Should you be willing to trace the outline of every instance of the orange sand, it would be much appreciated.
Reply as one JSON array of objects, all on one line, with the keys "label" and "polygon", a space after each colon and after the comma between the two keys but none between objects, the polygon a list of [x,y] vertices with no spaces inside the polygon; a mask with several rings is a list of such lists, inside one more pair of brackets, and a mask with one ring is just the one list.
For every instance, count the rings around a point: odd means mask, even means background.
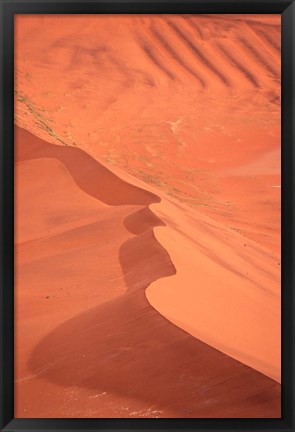
[{"label": "orange sand", "polygon": [[86,16],[18,16],[16,20],[16,125],[16,188],[16,379],[15,416],[22,417],[280,417],[280,218],[280,16]]}]

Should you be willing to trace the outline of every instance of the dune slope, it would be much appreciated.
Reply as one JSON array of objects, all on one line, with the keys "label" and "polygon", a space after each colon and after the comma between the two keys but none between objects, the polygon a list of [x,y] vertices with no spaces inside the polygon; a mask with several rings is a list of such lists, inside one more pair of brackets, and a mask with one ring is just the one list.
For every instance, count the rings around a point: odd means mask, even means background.
[{"label": "dune slope", "polygon": [[[17,124],[52,143],[76,146],[99,159],[123,170],[236,230],[276,253],[280,254],[280,82],[281,76],[280,41],[281,15],[198,15],[65,15],[61,16],[23,15],[16,17],[16,45],[15,58],[16,78],[15,117]],[[275,167],[262,158],[276,151]],[[256,171],[251,168],[254,163]]]},{"label": "dune slope", "polygon": [[[148,286],[153,289],[158,283],[160,291],[170,286],[172,293],[175,289],[175,279],[190,271],[175,255],[175,248],[162,233],[166,232],[174,241],[176,233],[180,234],[179,245],[186,239],[187,207],[178,206],[179,213],[174,213],[176,205],[129,176],[130,183],[110,171],[82,151],[50,144],[19,128],[16,132],[16,175],[18,187],[16,191],[16,270],[16,387],[15,408],[17,417],[280,417],[280,385],[266,376],[217,350],[181,329],[159,314],[147,301],[145,291]],[[96,184],[106,184],[124,186],[108,190],[108,203],[103,189],[93,189]],[[213,270],[212,258],[203,251],[196,259],[202,259]],[[75,163],[79,166],[83,163],[83,179],[76,175],[72,154],[73,150]],[[203,218],[195,228],[200,239],[207,240],[201,228],[204,222]],[[221,267],[219,275],[220,285],[223,276],[228,279],[228,270]],[[223,235],[222,227],[214,224],[214,235]],[[238,263],[233,261],[233,272],[237,270]],[[206,281],[202,279],[202,289],[206,290]],[[220,239],[223,246],[229,243]]]},{"label": "dune slope", "polygon": [[177,207],[168,201],[163,201],[159,204],[151,204],[152,211],[166,223],[166,228],[156,227],[154,231],[157,239],[167,250],[177,270],[176,275],[153,283],[147,290],[147,297],[151,304],[167,318],[196,337],[200,339],[279,382],[281,378],[281,316],[280,285],[280,263],[277,257],[267,249],[199,213],[183,206]]}]

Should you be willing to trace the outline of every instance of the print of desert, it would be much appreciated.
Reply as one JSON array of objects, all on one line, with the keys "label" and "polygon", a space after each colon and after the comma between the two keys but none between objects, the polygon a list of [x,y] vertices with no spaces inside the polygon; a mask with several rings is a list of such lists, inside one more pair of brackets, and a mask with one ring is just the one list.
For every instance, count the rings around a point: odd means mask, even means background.
[{"label": "print of desert", "polygon": [[172,418],[260,418],[280,417],[280,322],[280,196],[281,192],[280,161],[280,15],[18,15],[15,20],[15,417]]}]

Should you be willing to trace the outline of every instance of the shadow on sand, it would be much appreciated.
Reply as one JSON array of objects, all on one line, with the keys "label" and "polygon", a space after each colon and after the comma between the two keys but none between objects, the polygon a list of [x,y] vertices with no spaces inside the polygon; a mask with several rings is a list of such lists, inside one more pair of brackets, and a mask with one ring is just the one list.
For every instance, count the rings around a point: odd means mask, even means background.
[{"label": "shadow on sand", "polygon": [[[263,375],[214,349],[183,331],[162,317],[148,302],[145,296],[145,290],[149,284],[160,278],[173,275],[176,271],[167,252],[154,238],[153,227],[165,224],[146,207],[153,202],[159,202],[160,198],[155,195],[122,181],[80,149],[50,145],[25,131],[22,143],[23,153],[18,152],[19,160],[41,157],[54,157],[63,162],[77,183],[84,191],[110,205],[133,204],[143,204],[144,208],[128,216],[124,222],[125,227],[135,236],[121,245],[119,257],[127,290],[126,294],[89,310],[60,325],[43,339],[34,349],[28,363],[28,367],[32,374],[38,374],[39,378],[64,386],[76,385],[97,391],[113,393],[143,401],[163,410],[168,409],[176,417],[280,417],[280,385]],[[46,364],[56,364],[41,374]]]}]

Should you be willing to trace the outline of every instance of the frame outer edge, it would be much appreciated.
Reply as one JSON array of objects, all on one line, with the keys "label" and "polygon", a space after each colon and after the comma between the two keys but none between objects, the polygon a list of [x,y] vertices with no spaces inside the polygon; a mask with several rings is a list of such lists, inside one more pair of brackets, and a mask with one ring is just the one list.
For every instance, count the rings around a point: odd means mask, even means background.
[{"label": "frame outer edge", "polygon": [[7,1],[0,0],[1,36],[1,80],[0,99],[1,107],[0,158],[0,279],[1,283],[0,290],[0,312],[1,316],[0,321],[0,395],[1,399],[0,404],[0,429],[4,428],[13,418],[14,392],[14,379],[13,375],[14,367],[14,333],[13,329],[14,299],[13,285],[14,273],[13,263],[14,251],[14,240],[13,207],[14,202],[13,185],[13,146],[11,145],[13,134],[13,84],[13,74],[9,74],[13,67],[14,56],[13,50],[13,15],[9,14]]},{"label": "frame outer edge", "polygon": [[[0,152],[0,275],[1,279],[0,296],[0,388],[0,430],[12,432],[17,430],[32,431],[29,427],[20,428],[15,420],[10,421],[13,417],[13,390],[7,383],[13,384],[13,365],[11,373],[7,373],[9,362],[13,360],[13,342],[9,340],[13,332],[10,322],[11,305],[8,304],[8,293],[11,283],[13,288],[13,273],[11,273],[11,265],[13,261],[13,250],[11,250],[11,238],[13,241],[13,223],[11,229],[7,225],[13,216],[13,194],[10,188],[9,182],[13,175],[13,157],[9,161],[8,153],[11,157],[9,146],[13,132],[13,123],[9,117],[13,117],[13,93],[7,84],[10,80],[8,74],[7,60],[4,56],[4,51],[8,52],[9,40],[14,31],[10,29],[11,15],[6,16],[7,6],[13,6],[13,2],[9,5],[7,0],[0,0],[1,32],[1,69],[0,110],[2,122],[0,136],[1,141]],[[295,412],[292,412],[294,400],[295,386],[293,367],[293,361],[295,357],[295,344],[294,321],[294,288],[295,272],[293,268],[295,255],[294,250],[295,231],[293,225],[295,214],[295,204],[294,200],[295,184],[294,172],[295,162],[294,140],[295,121],[294,112],[295,94],[294,81],[295,63],[295,45],[293,41],[295,21],[295,7],[293,0],[283,13],[289,14],[288,23],[292,22],[288,35],[288,41],[290,45],[287,50],[290,57],[287,73],[288,92],[285,96],[287,100],[288,116],[282,130],[282,135],[290,140],[290,144],[286,144],[285,162],[288,163],[288,192],[283,192],[283,198],[290,201],[288,205],[285,200],[286,221],[290,230],[284,238],[288,247],[286,259],[286,267],[289,267],[289,275],[286,279],[286,285],[290,285],[287,299],[288,311],[293,305],[293,312],[289,317],[289,321],[286,326],[288,331],[286,342],[291,343],[292,349],[292,357],[288,349],[288,369],[291,374],[288,378],[290,382],[289,389],[291,397],[288,410],[291,409],[290,423],[280,430],[293,432]],[[42,430],[50,431],[64,431],[70,429],[57,427],[47,427]],[[31,2],[35,5],[43,2],[39,0]],[[8,61],[13,68],[13,56]],[[160,426],[155,428],[151,426],[150,430],[160,430]],[[85,424],[85,428],[76,430],[89,430]],[[120,431],[127,431],[123,427]],[[111,430],[111,427],[103,430]],[[269,432],[274,429],[270,428]]]},{"label": "frame outer edge", "polygon": [[295,138],[294,134],[295,128],[295,111],[294,107],[295,101],[295,88],[294,84],[295,68],[295,5],[293,0],[292,3],[282,14],[282,122],[282,142],[284,142],[284,146],[282,146],[282,166],[285,168],[282,171],[282,180],[283,186],[281,194],[282,200],[282,213],[283,217],[282,234],[282,349],[282,390],[282,414],[284,418],[288,423],[288,430],[294,432],[295,416],[294,398],[295,392],[294,367],[295,353],[295,323],[294,319],[295,303],[294,288],[295,277],[294,254],[295,236],[294,224],[295,216],[295,202],[294,198],[295,188]]},{"label": "frame outer edge", "polygon": [[[294,227],[295,213],[295,202],[294,198],[295,188],[295,135],[294,137],[295,111],[294,107],[295,101],[295,88],[294,84],[295,68],[295,6],[294,2],[283,12],[282,17],[282,112],[282,140],[285,144],[282,147],[282,166],[285,168],[282,171],[282,213],[283,217],[282,236],[282,348],[282,390],[282,414],[292,432],[294,431],[294,423],[295,411],[294,402],[295,388],[294,371],[295,349],[295,334],[294,330],[295,326],[294,318],[295,304],[294,288],[295,276],[294,255],[295,233]],[[285,374],[288,370],[288,376]]]}]

